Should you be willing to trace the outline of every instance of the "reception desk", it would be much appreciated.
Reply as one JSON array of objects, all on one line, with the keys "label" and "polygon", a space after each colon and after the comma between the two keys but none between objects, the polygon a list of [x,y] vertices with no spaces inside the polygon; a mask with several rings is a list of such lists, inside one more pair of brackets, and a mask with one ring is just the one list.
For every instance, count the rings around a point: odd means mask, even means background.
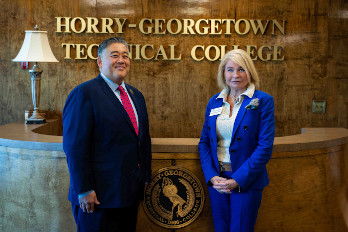
[{"label": "reception desk", "polygon": [[[259,232],[264,231],[290,232],[307,231],[325,232],[330,231],[340,232],[347,231],[346,223],[348,219],[348,206],[347,202],[348,186],[348,129],[340,128],[304,128],[301,134],[275,138],[274,148],[272,157],[267,166],[269,171],[270,185],[265,188],[255,231]],[[55,231],[65,232],[77,231],[67,198],[69,183],[69,174],[62,146],[61,128],[60,120],[53,119],[42,125],[27,125],[21,122],[0,126],[0,231],[6,232],[19,231]],[[152,138],[152,145],[153,157],[152,166],[153,172],[161,168],[176,165],[188,169],[198,177],[204,187],[205,195],[205,203],[202,211],[198,218],[186,227],[180,228],[175,231],[192,231],[209,232],[214,231],[208,195],[199,159],[197,138]],[[158,226],[147,217],[141,204],[138,218],[137,231],[174,231],[170,229]]]}]

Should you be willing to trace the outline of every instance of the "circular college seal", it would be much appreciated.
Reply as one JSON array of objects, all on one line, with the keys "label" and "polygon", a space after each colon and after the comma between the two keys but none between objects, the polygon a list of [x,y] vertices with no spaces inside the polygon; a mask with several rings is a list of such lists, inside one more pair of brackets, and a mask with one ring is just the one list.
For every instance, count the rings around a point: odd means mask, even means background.
[{"label": "circular college seal", "polygon": [[153,222],[163,227],[170,228],[180,228],[188,225],[196,219],[202,210],[204,203],[204,191],[198,178],[190,171],[182,167],[174,166],[160,169],[154,174],[145,191],[145,200],[143,204],[146,213]]}]

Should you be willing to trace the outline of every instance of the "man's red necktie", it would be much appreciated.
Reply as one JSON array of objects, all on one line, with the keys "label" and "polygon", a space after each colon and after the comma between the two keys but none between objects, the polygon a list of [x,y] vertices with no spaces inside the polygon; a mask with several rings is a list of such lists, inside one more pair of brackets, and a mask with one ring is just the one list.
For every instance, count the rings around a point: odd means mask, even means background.
[{"label": "man's red necktie", "polygon": [[127,94],[121,85],[120,87],[119,85],[118,90],[120,91],[120,95],[123,105],[123,106],[125,109],[130,118],[137,135],[138,135],[139,131],[135,114],[129,99]]}]

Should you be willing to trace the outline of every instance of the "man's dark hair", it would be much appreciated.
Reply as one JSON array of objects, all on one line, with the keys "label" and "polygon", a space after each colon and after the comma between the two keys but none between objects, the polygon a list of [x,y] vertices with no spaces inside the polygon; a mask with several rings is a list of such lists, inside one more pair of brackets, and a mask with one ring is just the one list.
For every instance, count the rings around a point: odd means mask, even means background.
[{"label": "man's dark hair", "polygon": [[124,39],[120,37],[112,37],[107,39],[106,39],[101,42],[98,48],[98,56],[101,56],[105,49],[111,44],[116,43],[120,43],[125,45],[128,51],[129,51],[129,46],[125,39]]}]

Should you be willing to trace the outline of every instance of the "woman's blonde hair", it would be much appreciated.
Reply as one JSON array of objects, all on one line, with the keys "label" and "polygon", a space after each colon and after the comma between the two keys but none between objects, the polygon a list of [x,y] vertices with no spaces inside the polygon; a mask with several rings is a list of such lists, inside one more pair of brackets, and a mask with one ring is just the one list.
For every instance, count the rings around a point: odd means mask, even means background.
[{"label": "woman's blonde hair", "polygon": [[229,87],[226,83],[225,79],[224,74],[225,67],[228,61],[232,61],[238,64],[239,65],[246,71],[249,84],[252,83],[255,85],[255,89],[259,87],[259,77],[253,62],[248,54],[248,53],[243,50],[239,49],[235,49],[237,50],[232,50],[226,53],[222,59],[219,66],[218,71],[217,78],[218,86],[222,89],[229,89]]}]

